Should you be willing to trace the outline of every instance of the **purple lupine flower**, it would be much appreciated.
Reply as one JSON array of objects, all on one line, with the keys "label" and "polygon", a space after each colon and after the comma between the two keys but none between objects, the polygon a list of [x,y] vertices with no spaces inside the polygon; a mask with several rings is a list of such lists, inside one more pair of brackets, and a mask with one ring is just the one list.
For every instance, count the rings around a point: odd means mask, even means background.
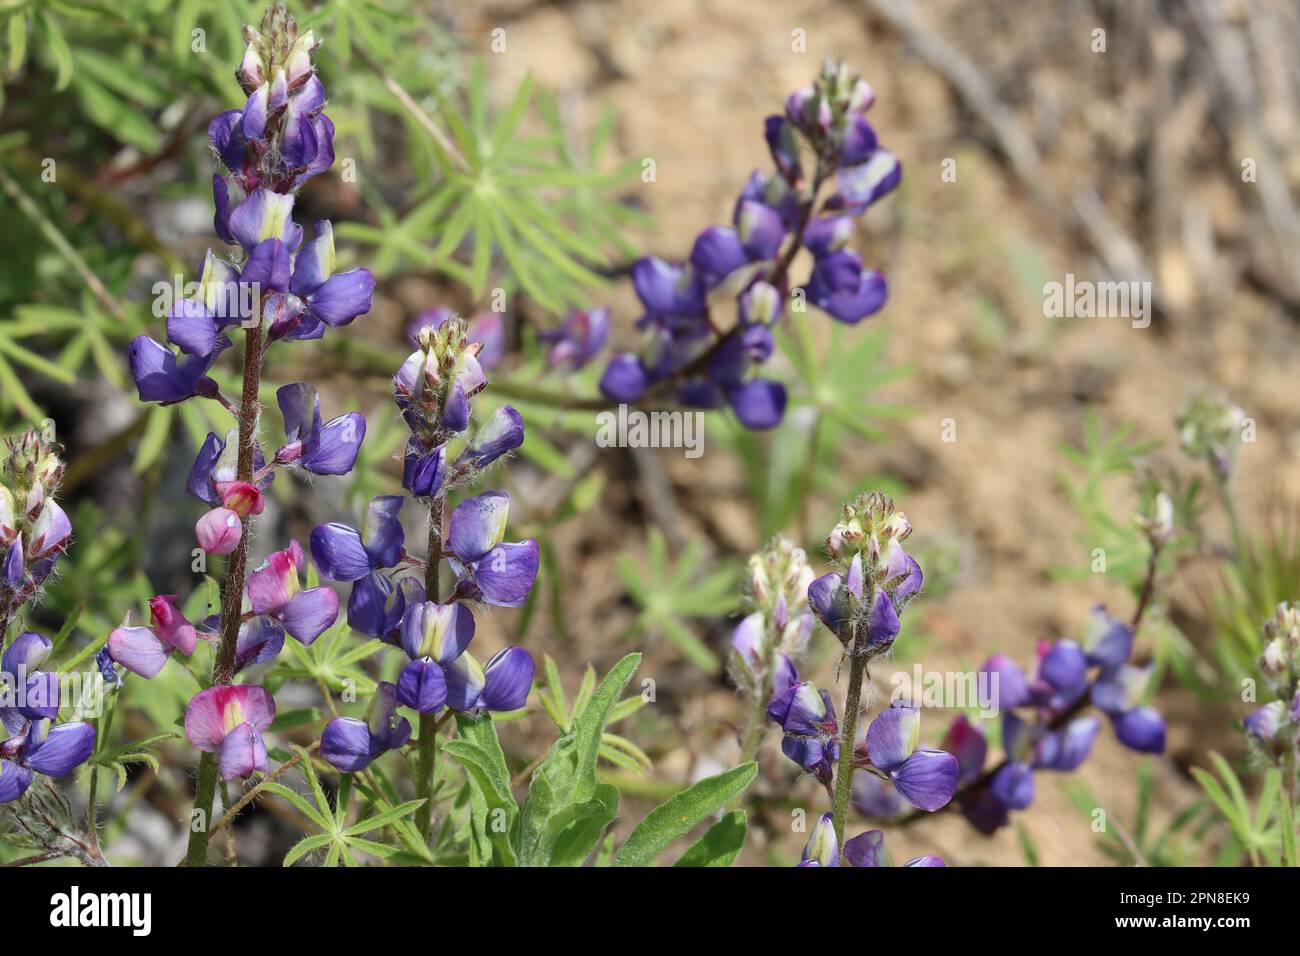
[{"label": "purple lupine flower", "polygon": [[390,682],[380,682],[368,709],[367,720],[343,717],[334,718],[326,726],[321,736],[321,756],[341,772],[356,772],[362,770],[383,753],[405,746],[411,735],[411,726],[407,718],[397,716],[397,688]]},{"label": "purple lupine flower", "polygon": [[351,582],[367,576],[375,569],[395,567],[400,559],[404,542],[404,534],[399,517],[404,498],[400,495],[374,497],[368,506],[366,519],[360,531],[341,523],[321,524],[311,532],[310,546],[313,557],[323,576],[334,581]]},{"label": "purple lupine flower", "polygon": [[[370,311],[375,280],[369,270],[360,268],[341,273],[335,273],[335,250],[331,222],[319,219],[314,226],[314,237],[303,245],[296,258],[289,290],[297,301],[288,307],[291,311],[296,310],[291,326],[286,322],[282,335],[298,338],[314,338],[323,332],[323,326],[342,327]],[[273,324],[272,337],[279,337]]]},{"label": "purple lupine flower", "polygon": [[[646,311],[637,326],[652,333],[650,358],[622,352],[611,359],[599,384],[603,395],[617,402],[636,401],[653,385],[671,385],[679,402],[702,409],[730,406],[743,426],[752,429],[772,428],[782,420],[788,400],[782,384],[747,372],[768,359],[765,353],[740,366],[726,353],[735,347],[730,340],[755,320],[771,326],[781,315],[791,286],[789,271],[798,243],[811,250],[816,264],[799,294],[841,322],[856,323],[882,308],[889,292],[883,274],[864,267],[860,256],[845,247],[853,231],[853,219],[898,184],[901,173],[897,159],[880,147],[875,130],[863,115],[875,98],[868,85],[834,64],[787,99],[785,114],[767,117],[763,133],[777,171],[771,177],[755,171],[737,197],[730,226],[709,226],[698,234],[686,263],[674,264],[655,257],[642,258],[632,269],[633,286]],[[710,318],[709,292],[719,299],[721,290],[740,299],[741,329],[723,332]],[[811,218],[823,180],[834,171],[837,190],[822,206],[830,214]],[[746,298],[756,286],[772,296],[758,320]],[[818,176],[811,184],[802,157],[814,154]]]},{"label": "purple lupine flower", "polygon": [[301,589],[299,574],[306,560],[301,547],[294,539],[286,549],[272,553],[260,567],[249,574],[246,588],[252,614],[268,616],[278,623],[292,636],[304,645],[309,645],[335,622],[338,612],[338,597],[332,589],[323,586],[305,590]]},{"label": "purple lupine flower", "polygon": [[485,468],[502,456],[520,447],[524,443],[525,427],[522,415],[512,406],[506,405],[497,409],[487,423],[478,429],[473,441],[459,457],[458,462],[477,469]]},{"label": "purple lupine flower", "polygon": [[995,654],[988,659],[981,668],[980,675],[986,677],[989,699],[980,701],[981,705],[999,710],[1007,710],[1025,705],[1031,700],[1031,694],[1023,671],[1017,664],[1004,654]]},{"label": "purple lupine flower", "polygon": [[958,761],[953,755],[939,750],[917,748],[919,737],[920,709],[909,702],[896,701],[872,721],[866,735],[867,751],[873,765],[888,776],[902,797],[919,809],[932,812],[948,804],[955,791],[958,775]]},{"label": "purple lupine flower", "polygon": [[475,657],[467,652],[454,659],[444,669],[447,685],[446,705],[453,710],[472,713],[487,711],[506,712],[521,709],[525,704],[531,688],[535,665],[530,654],[522,647],[510,647],[498,652],[489,661],[486,667],[481,666]]},{"label": "purple lupine flower", "polygon": [[12,733],[19,733],[26,722],[57,718],[60,705],[60,685],[57,673],[40,671],[40,667],[47,659],[53,646],[49,639],[36,632],[22,632],[5,650],[0,660],[0,668],[5,682],[13,681],[4,696],[5,702],[0,705],[0,721]]},{"label": "purple lupine flower", "polygon": [[194,652],[198,638],[196,629],[175,606],[177,595],[160,595],[150,599],[151,623],[149,627],[124,625],[112,631],[106,645],[108,657],[128,670],[147,679],[157,676],[172,653],[176,651],[188,656]]},{"label": "purple lupine flower", "polygon": [[462,502],[451,514],[447,543],[454,557],[450,563],[461,580],[458,592],[461,596],[498,606],[519,607],[524,603],[537,575],[539,557],[536,540],[503,544],[509,506],[509,496],[499,491],[488,491]]},{"label": "purple lupine flower", "polygon": [[1090,614],[1083,638],[1082,645],[1088,664],[1106,669],[1116,667],[1129,660],[1133,650],[1134,640],[1133,629],[1127,624],[1107,614],[1103,605],[1096,605]]},{"label": "purple lupine flower", "polygon": [[420,713],[431,713],[439,710],[448,702],[449,682],[445,670],[464,654],[474,635],[475,625],[473,615],[467,607],[457,602],[441,605],[429,600],[408,606],[401,622],[401,645],[411,660],[402,671],[397,684],[398,700]]},{"label": "purple lupine flower", "polygon": [[376,570],[354,581],[348,604],[348,624],[354,630],[389,643],[397,643],[399,628],[407,608],[425,599],[423,583],[409,574],[394,581],[380,570]]},{"label": "purple lupine flower", "polygon": [[602,307],[584,311],[572,311],[557,328],[541,332],[538,337],[543,342],[551,346],[547,356],[547,363],[553,367],[566,363],[574,371],[584,368],[603,347],[608,338],[610,328],[608,307]]},{"label": "purple lupine flower", "polygon": [[851,800],[851,805],[864,816],[873,821],[888,822],[905,816],[909,810],[909,804],[901,797],[896,789],[888,786],[874,773],[864,770],[858,770],[854,772]]},{"label": "purple lupine flower", "polygon": [[619,402],[633,402],[640,398],[649,385],[649,376],[643,361],[637,356],[630,353],[621,353],[612,359],[602,375],[599,386],[602,393],[611,400]]},{"label": "purple lupine flower", "polygon": [[237,324],[246,318],[239,293],[240,272],[233,263],[217,257],[209,248],[201,269],[197,298],[181,300],[173,304],[168,316],[166,328],[168,340],[189,355],[206,356],[213,352],[224,329]]},{"label": "purple lupine flower", "polygon": [[419,441],[413,436],[408,442],[403,467],[403,486],[416,497],[432,497],[441,492],[448,477],[445,443],[438,445],[430,451],[424,451]]},{"label": "purple lupine flower", "polygon": [[281,387],[277,392],[277,398],[284,420],[287,443],[276,452],[275,464],[294,464],[319,475],[345,475],[353,468],[366,432],[366,419],[358,412],[349,412],[322,425],[319,396],[315,387],[303,382]]},{"label": "purple lupine flower", "polygon": [[168,405],[183,401],[195,396],[214,396],[217,392],[217,384],[207,373],[221,352],[230,346],[230,340],[222,336],[216,340],[211,352],[205,355],[189,355],[179,360],[175,352],[145,335],[140,335],[133,340],[129,348],[131,370],[140,400]]},{"label": "purple lupine flower", "polygon": [[839,845],[833,828],[833,814],[829,812],[822,815],[814,825],[801,855],[799,867],[838,867],[840,863]]},{"label": "purple lupine flower", "polygon": [[[187,492],[196,498],[214,507],[222,506],[223,496],[219,490],[237,480],[238,428],[232,428],[223,439],[214,433],[209,433],[200,449],[187,479]],[[272,483],[274,475],[272,468],[268,470],[260,444],[255,444],[253,454],[254,483],[262,492]]]},{"label": "purple lupine flower", "polygon": [[831,697],[825,690],[819,692],[811,682],[801,681],[792,685],[781,695],[773,698],[766,710],[767,716],[781,727],[783,732],[782,750],[785,755],[805,770],[824,782],[831,780],[834,763],[841,757],[838,739],[839,727]]},{"label": "purple lupine flower", "polygon": [[1248,736],[1261,743],[1271,744],[1287,720],[1287,708],[1285,702],[1278,700],[1262,706],[1250,713],[1242,722]]},{"label": "purple lupine flower", "polygon": [[851,867],[880,867],[888,864],[888,856],[884,844],[884,833],[879,830],[869,830],[845,841],[842,853],[843,858]]},{"label": "purple lupine flower", "polygon": [[55,778],[64,776],[89,759],[94,749],[96,733],[93,725],[82,722],[73,722],[51,725],[51,721],[42,719],[27,722],[20,731],[14,732],[0,744],[0,803],[12,801],[21,797],[32,783],[34,772]]},{"label": "purple lupine flower", "polygon": [[1149,753],[1163,753],[1165,741],[1165,723],[1160,714],[1151,707],[1142,705],[1153,669],[1150,665],[1144,668],[1122,663],[1103,671],[1091,688],[1091,701],[1111,718],[1112,727],[1121,743],[1135,751]]},{"label": "purple lupine flower", "polygon": [[202,690],[192,698],[187,707],[184,722],[185,734],[190,743],[200,751],[219,754],[220,775],[223,780],[249,777],[254,771],[266,771],[268,767],[266,748],[261,736],[273,723],[276,710],[274,700],[263,687],[252,685],[221,685]]},{"label": "purple lupine flower", "polygon": [[284,645],[285,631],[283,626],[272,617],[258,615],[241,624],[237,637],[235,660],[235,671],[240,671],[247,667],[273,660],[278,656]]}]

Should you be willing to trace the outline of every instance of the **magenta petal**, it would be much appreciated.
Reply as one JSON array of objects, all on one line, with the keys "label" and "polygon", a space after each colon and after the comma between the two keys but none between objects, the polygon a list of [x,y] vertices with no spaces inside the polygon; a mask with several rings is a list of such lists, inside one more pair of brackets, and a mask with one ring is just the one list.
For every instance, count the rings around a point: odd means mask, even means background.
[{"label": "magenta petal", "polygon": [[219,507],[205,513],[194,526],[197,543],[208,554],[227,555],[234,552],[242,535],[242,523],[238,515],[230,509]]},{"label": "magenta petal", "polygon": [[299,546],[295,555],[295,545],[290,548],[272,553],[262,565],[249,574],[246,588],[251,609],[256,615],[274,613],[284,608],[298,589],[298,568],[301,551]]},{"label": "magenta petal", "polygon": [[238,725],[227,735],[220,749],[219,767],[221,779],[226,780],[249,777],[255,770],[264,772],[270,768],[264,742],[259,732],[251,723],[246,722]]},{"label": "magenta petal", "polygon": [[248,723],[260,731],[268,729],[275,717],[275,703],[270,694],[262,687],[253,685],[214,686],[198,693],[190,700],[185,717],[185,734],[190,743],[198,749],[207,752],[215,752],[221,749],[230,730],[241,723]]},{"label": "magenta petal", "polygon": [[282,611],[281,619],[287,632],[305,645],[309,645],[336,621],[339,608],[338,595],[329,587],[318,587],[298,592],[292,597]]},{"label": "magenta petal", "polygon": [[132,672],[148,679],[155,677],[162,669],[174,648],[162,640],[148,628],[140,626],[118,628],[111,632],[107,645],[110,658]]}]

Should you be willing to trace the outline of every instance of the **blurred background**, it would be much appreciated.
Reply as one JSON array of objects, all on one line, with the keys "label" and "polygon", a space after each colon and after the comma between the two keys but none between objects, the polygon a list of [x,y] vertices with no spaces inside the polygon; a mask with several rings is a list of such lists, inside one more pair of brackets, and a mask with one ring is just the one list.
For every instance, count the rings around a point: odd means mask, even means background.
[{"label": "blurred background", "polygon": [[[318,59],[338,131],[336,168],[304,189],[303,219],[332,218],[342,267],[369,266],[380,280],[372,313],[324,341],[272,352],[264,401],[285,381],[315,381],[327,416],[358,407],[371,423],[357,471],[347,480],[278,481],[253,547],[255,561],[324,520],[356,521],[370,497],[399,487],[402,432],[388,391],[413,318],[436,305],[485,314],[501,289],[508,346],[487,396],[522,409],[530,430],[519,460],[491,477],[512,494],[511,530],[542,541],[543,571],[529,607],[479,619],[478,657],[518,639],[575,691],[588,664],[602,673],[628,650],[643,648],[656,699],[615,728],[636,746],[611,755],[606,769],[632,806],[648,806],[686,781],[734,764],[746,711],[724,672],[748,554],[778,531],[796,539],[822,569],[821,543],[847,497],[882,487],[907,511],[927,583],[889,662],[872,675],[881,701],[895,672],[973,670],[993,652],[1030,664],[1037,641],[1078,635],[1094,603],[1128,618],[1146,560],[1132,519],[1143,477],[1199,474],[1179,450],[1174,418],[1196,387],[1220,386],[1258,425],[1233,474],[1234,497],[1265,570],[1240,576],[1218,560],[1229,537],[1220,508],[1193,514],[1194,540],[1170,560],[1138,645],[1162,675],[1155,701],[1170,725],[1165,757],[1138,757],[1104,734],[1078,774],[1041,776],[1034,806],[990,838],[948,812],[887,833],[896,859],[937,852],[956,864],[1234,863],[1242,850],[1212,815],[1190,773],[1212,750],[1241,761],[1239,677],[1251,667],[1257,623],[1300,588],[1296,317],[1300,302],[1299,9],[1283,0],[1119,3],[916,0],[404,3],[388,0],[288,4],[324,40]],[[50,415],[69,451],[66,492],[78,537],[35,622],[53,630],[79,606],[78,640],[97,641],[154,593],[176,592],[201,610],[216,593],[189,566],[196,507],[183,488],[197,445],[225,414],[196,402],[164,410],[137,402],[124,359],[131,337],[163,328],[150,311],[156,282],[194,276],[211,237],[209,118],[243,101],[233,77],[255,2],[49,0],[0,4],[0,189],[0,420],[6,432]],[[762,124],[828,57],[843,58],[877,90],[871,122],[904,166],[902,187],[861,221],[853,245],[891,281],[888,306],[857,328],[812,313],[807,327],[822,364],[808,382],[778,352],[771,367],[792,392],[785,423],[769,433],[746,432],[722,412],[708,415],[703,457],[687,460],[678,449],[597,449],[593,398],[601,360],[579,373],[548,369],[539,336],[575,308],[611,307],[613,348],[634,347],[639,309],[626,274],[639,255],[683,259],[701,228],[726,221],[751,171],[770,167]],[[180,856],[192,754],[171,744],[158,767],[132,762],[113,807],[109,845],[123,861],[169,862]],[[791,862],[804,838],[789,831],[792,808],[820,814],[825,799],[767,737],[743,863]],[[1045,318],[1044,285],[1076,278],[1150,282],[1155,304],[1149,328],[1121,318]],[[178,667],[152,683],[129,678],[124,736],[172,729],[195,683]],[[286,663],[279,708],[303,714],[302,743],[323,696],[354,668],[318,657]],[[237,827],[241,859],[277,863],[301,819],[269,799]],[[491,167],[449,176],[428,125],[457,138],[506,137]],[[556,733],[540,710],[502,731],[512,769],[524,769]],[[837,660],[823,632],[811,674],[830,687]],[[953,714],[936,709],[923,718],[922,739],[937,745]],[[474,188],[489,176],[500,186],[490,210]],[[1093,808],[1120,825],[1093,832]]]}]

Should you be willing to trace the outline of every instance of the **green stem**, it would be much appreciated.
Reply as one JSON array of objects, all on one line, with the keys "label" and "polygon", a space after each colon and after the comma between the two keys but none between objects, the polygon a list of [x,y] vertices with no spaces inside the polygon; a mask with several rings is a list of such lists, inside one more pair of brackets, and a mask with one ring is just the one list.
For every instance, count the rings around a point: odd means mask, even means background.
[{"label": "green stem", "polygon": [[[419,719],[416,776],[416,798],[425,800],[424,805],[417,810],[419,831],[426,841],[432,828],[433,812],[432,795],[436,765],[438,720],[435,712],[421,714]],[[440,591],[440,568],[442,548],[442,531],[443,503],[441,498],[434,498],[429,505],[427,556],[425,570],[425,584],[426,600],[438,602]]]},{"label": "green stem", "polygon": [[1248,558],[1245,538],[1229,486],[1229,476],[1212,464],[1211,466],[1220,500],[1230,525],[1236,559],[1239,565]]},{"label": "green stem", "polygon": [[851,796],[856,738],[856,728],[860,706],[862,688],[868,673],[868,662],[864,647],[859,647],[858,627],[854,627],[854,639],[850,649],[850,666],[849,685],[846,697],[840,745],[840,754],[835,777],[832,808],[833,814],[833,828],[839,845],[843,846],[847,815]]}]

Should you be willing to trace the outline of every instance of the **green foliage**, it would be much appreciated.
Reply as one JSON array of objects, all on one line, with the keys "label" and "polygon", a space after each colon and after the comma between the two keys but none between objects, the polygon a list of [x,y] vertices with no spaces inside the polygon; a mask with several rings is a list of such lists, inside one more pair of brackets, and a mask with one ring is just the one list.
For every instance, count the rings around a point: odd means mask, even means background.
[{"label": "green foliage", "polygon": [[1260,637],[1262,624],[1273,614],[1279,604],[1300,598],[1300,531],[1290,528],[1279,528],[1252,540],[1247,551],[1234,562],[1224,562],[1219,566],[1217,577],[1206,596],[1210,620],[1215,638],[1214,648],[1224,675],[1224,686],[1240,686],[1241,679],[1257,675],[1257,660],[1262,650]]},{"label": "green foliage", "polygon": [[1211,752],[1209,756],[1217,776],[1202,768],[1194,767],[1192,773],[1224,820],[1236,845],[1253,865],[1288,866],[1300,865],[1296,852],[1294,808],[1282,782],[1282,773],[1276,767],[1267,770],[1254,807],[1247,796],[1245,788],[1230,764],[1219,753]]},{"label": "green foliage", "polygon": [[719,618],[732,614],[738,607],[737,589],[739,574],[733,566],[724,565],[705,571],[702,566],[703,546],[698,538],[692,538],[676,561],[669,560],[666,542],[659,528],[651,528],[647,538],[649,569],[642,569],[630,553],[620,554],[617,560],[617,572],[627,592],[641,610],[628,636],[653,635],[663,636],[676,646],[688,660],[701,669],[713,673],[721,672],[721,660],[695,633],[687,622],[690,618]]},{"label": "green foliage", "polygon": [[677,867],[727,867],[733,863],[742,849],[747,830],[747,818],[744,810],[735,810],[726,814],[709,828],[673,865]]},{"label": "green foliage", "polygon": [[[650,864],[657,854],[676,840],[685,835],[701,821],[743,793],[757,774],[757,764],[752,761],[722,773],[703,779],[661,804],[641,821],[618,850],[613,861],[613,866],[641,866]],[[723,841],[720,833],[714,840]]]},{"label": "green foliage", "polygon": [[[1075,779],[1063,784],[1062,788],[1072,803],[1099,834],[1101,851],[1118,865],[1178,866],[1191,864],[1198,859],[1201,828],[1213,822],[1211,811],[1203,801],[1196,801],[1174,815],[1162,829],[1155,833],[1151,824],[1153,785],[1152,761],[1143,761],[1138,768],[1135,818],[1128,825],[1101,804],[1091,787],[1083,780]],[[1104,813],[1103,825],[1098,828],[1098,810]]]},{"label": "green foliage", "polygon": [[382,810],[351,825],[347,821],[352,775],[343,775],[337,801],[331,806],[307,752],[296,748],[311,791],[311,801],[295,791],[275,781],[263,782],[262,788],[287,800],[322,832],[302,838],[284,857],[283,866],[290,866],[309,853],[325,850],[323,865],[332,867],[341,864],[349,866],[359,865],[358,853],[385,859],[399,853],[400,847],[367,838],[367,834],[393,826],[411,814],[423,804],[425,800],[412,800]]},{"label": "green foliage", "polygon": [[805,527],[819,527],[826,521],[801,513],[812,499],[832,501],[848,500],[865,487],[884,487],[875,478],[840,468],[841,448],[860,441],[883,443],[888,439],[882,423],[911,415],[907,407],[877,400],[875,393],[909,375],[910,368],[887,366],[888,329],[846,329],[833,322],[825,351],[816,349],[805,314],[795,312],[777,332],[777,348],[790,361],[796,374],[787,414],[779,427],[763,434],[746,429],[732,417],[710,416],[710,433],[740,458],[764,538],[785,530],[800,519]]},{"label": "green foliage", "polygon": [[[576,720],[580,720],[591,700],[597,681],[595,669],[589,663],[572,705],[567,699],[556,663],[548,653],[544,658],[544,686],[538,690],[538,697],[545,711],[562,734],[570,732]],[[602,734],[598,754],[600,758],[618,767],[637,773],[646,773],[653,767],[650,759],[632,740],[605,730]],[[620,701],[613,707],[606,727],[632,716],[646,704],[644,696],[637,695]]]}]

